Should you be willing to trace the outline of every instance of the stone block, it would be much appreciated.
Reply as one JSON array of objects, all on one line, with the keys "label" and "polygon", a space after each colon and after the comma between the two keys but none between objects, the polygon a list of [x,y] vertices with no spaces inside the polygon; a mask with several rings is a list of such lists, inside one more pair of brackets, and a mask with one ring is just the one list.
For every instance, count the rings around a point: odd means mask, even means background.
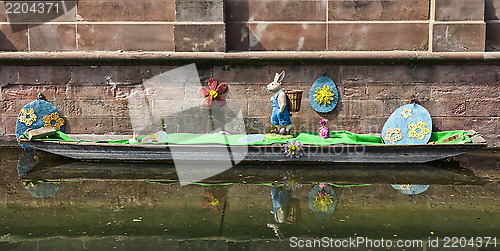
[{"label": "stone block", "polygon": [[224,22],[224,4],[222,0],[177,0],[175,6],[175,22]]},{"label": "stone block", "polygon": [[[302,65],[298,66],[294,65],[287,66],[279,65],[280,66],[270,65],[270,83],[274,77],[274,73],[279,73],[282,71],[286,72],[283,82],[290,83],[304,83],[311,84],[318,78],[323,76],[323,73],[330,78],[337,84],[340,80],[340,76],[341,66],[316,66]],[[284,87],[286,90],[287,88],[285,85]]]},{"label": "stone block", "polygon": [[78,50],[104,50],[115,51],[121,49],[121,24],[77,24],[78,34]]},{"label": "stone block", "polygon": [[500,117],[500,100],[485,100],[478,99],[474,100],[471,100],[466,102],[467,108],[466,115],[470,117],[474,117],[478,116],[483,117]]},{"label": "stone block", "polygon": [[226,23],[226,43],[227,51],[248,51],[250,48],[249,44],[250,32],[247,23]]},{"label": "stone block", "polygon": [[104,117],[110,117],[115,114],[113,114],[113,107],[110,101],[97,99],[92,99],[90,100],[81,100],[80,103],[80,107],[82,107],[82,116],[86,118],[92,118],[97,116]]},{"label": "stone block", "polygon": [[328,20],[333,21],[385,21],[408,20],[429,20],[429,0],[373,0],[367,1],[345,0],[330,0],[328,3]]},{"label": "stone block", "polygon": [[117,1],[78,1],[78,21],[95,21],[99,22],[116,21],[136,21],[141,22],[152,21],[175,22],[175,0],[165,1],[146,0],[144,1]]},{"label": "stone block", "polygon": [[486,34],[485,51],[500,51],[500,23],[487,23],[486,26]]},{"label": "stone block", "polygon": [[465,99],[439,99],[435,100],[429,100],[425,101],[422,105],[427,109],[432,117],[437,116],[443,117],[458,116],[465,116],[467,107],[466,108],[466,103]]},{"label": "stone block", "polygon": [[500,18],[500,0],[486,0],[485,3],[485,20],[499,20]]},{"label": "stone block", "polygon": [[42,24],[32,27],[31,26],[29,30],[30,42],[30,51],[71,51],[76,50],[76,24]]},{"label": "stone block", "polygon": [[110,117],[103,117],[94,116],[90,117],[65,117],[66,123],[65,125],[66,133],[80,133],[101,134],[109,134],[113,129],[113,119]]},{"label": "stone block", "polygon": [[28,25],[26,24],[0,24],[0,51],[28,51],[28,31],[27,33]]},{"label": "stone block", "polygon": [[433,45],[434,51],[441,52],[456,52],[479,51],[485,51],[485,45],[486,25],[482,22],[477,24],[434,24],[433,41]]},{"label": "stone block", "polygon": [[19,83],[22,84],[65,84],[71,82],[71,67],[65,66],[18,66],[19,76]]},{"label": "stone block", "polygon": [[347,116],[355,118],[362,118],[379,117],[383,112],[383,104],[382,100],[354,100],[350,99],[348,100],[344,99],[344,105],[347,106]]},{"label": "stone block", "polygon": [[101,84],[105,83],[111,85],[111,86],[119,84],[134,84],[141,83],[141,79],[140,68],[137,66],[72,66],[71,77],[72,83],[81,84]]},{"label": "stone block", "polygon": [[417,51],[427,50],[428,46],[428,24],[418,23],[350,23],[348,24],[329,24],[328,33],[329,39],[328,50],[349,51],[368,51],[372,50],[377,51],[402,50]]},{"label": "stone block", "polygon": [[121,49],[127,51],[174,51],[174,31],[173,24],[122,24],[122,31],[121,38],[122,40]]},{"label": "stone block", "polygon": [[232,83],[268,83],[272,81],[274,77],[274,73],[270,73],[268,66],[236,66],[231,65],[227,66],[213,66],[213,74],[216,79],[221,82]]},{"label": "stone block", "polygon": [[253,51],[255,50],[260,51],[321,51],[326,49],[326,24],[312,24],[304,23],[300,24],[292,23],[263,23],[252,23],[248,24],[249,30],[249,49]]},{"label": "stone block", "polygon": [[[0,1],[0,19],[5,20],[11,22],[21,22],[40,23],[52,21],[61,22],[72,22],[76,21],[76,1],[67,1],[69,0],[61,1],[50,1],[44,1],[43,9],[41,6],[32,6],[36,1]],[[13,12],[16,7],[14,4],[18,3],[21,4],[19,9],[19,13],[10,13],[6,13],[6,2],[14,5],[9,11]],[[22,4],[24,4],[28,11],[23,12],[23,8]],[[36,13],[33,13],[33,7],[38,7]]]},{"label": "stone block", "polygon": [[97,86],[83,85],[79,85],[73,84],[67,86],[67,95],[69,99],[78,100],[109,100],[113,98],[113,91],[111,86],[101,85]]},{"label": "stone block", "polygon": [[19,70],[18,66],[0,66],[0,85],[11,84],[17,84],[19,80]]},{"label": "stone block", "polygon": [[382,66],[372,65],[359,65],[353,66],[345,65],[341,67],[340,79],[343,81],[361,82],[365,83],[366,82],[391,82],[394,80],[393,75],[393,66],[387,65]]},{"label": "stone block", "polygon": [[175,51],[180,52],[221,52],[225,51],[225,25],[221,23],[222,24],[175,24],[174,29]]},{"label": "stone block", "polygon": [[226,18],[228,22],[235,21],[326,21],[327,6],[324,1],[318,0],[296,0],[292,1],[280,0],[230,0],[225,1],[226,7]]},{"label": "stone block", "polygon": [[436,21],[469,21],[473,20],[476,21],[480,21],[484,20],[485,0],[436,0],[436,6],[435,15]]}]

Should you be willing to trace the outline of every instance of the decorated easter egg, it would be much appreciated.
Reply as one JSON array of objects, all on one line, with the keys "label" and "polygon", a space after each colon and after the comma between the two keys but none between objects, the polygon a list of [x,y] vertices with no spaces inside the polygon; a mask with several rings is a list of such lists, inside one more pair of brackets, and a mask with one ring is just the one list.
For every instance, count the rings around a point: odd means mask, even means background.
[{"label": "decorated easter egg", "polygon": [[327,113],[333,110],[336,106],[338,102],[338,91],[336,86],[332,79],[328,77],[324,76],[317,79],[312,86],[310,91],[309,96],[310,103],[314,110],[321,113]]},{"label": "decorated easter egg", "polygon": [[[63,118],[60,117],[60,114],[57,108],[49,102],[41,100],[36,100],[25,105],[21,110],[18,117],[16,124],[16,138],[18,138],[28,129],[38,129],[44,127],[52,127],[63,132],[64,132],[64,126],[65,122]],[[21,144],[24,148],[28,149],[30,148]]]},{"label": "decorated easter egg", "polygon": [[384,125],[382,132],[382,138],[385,144],[426,144],[430,140],[432,129],[432,120],[430,114],[423,106],[416,104],[408,104],[399,108],[393,112]]},{"label": "decorated easter egg", "polygon": [[429,187],[429,185],[417,185],[406,184],[402,185],[392,185],[393,188],[400,191],[401,193],[410,195],[414,195],[422,193],[428,189]]}]

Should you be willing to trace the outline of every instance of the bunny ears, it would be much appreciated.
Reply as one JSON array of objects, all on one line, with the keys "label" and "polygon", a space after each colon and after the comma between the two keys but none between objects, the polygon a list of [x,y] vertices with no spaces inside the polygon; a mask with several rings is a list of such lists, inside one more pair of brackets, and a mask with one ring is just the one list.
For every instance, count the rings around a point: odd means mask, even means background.
[{"label": "bunny ears", "polygon": [[280,82],[284,79],[285,73],[283,70],[280,74],[276,73],[275,76],[274,81],[272,81],[277,83]]}]

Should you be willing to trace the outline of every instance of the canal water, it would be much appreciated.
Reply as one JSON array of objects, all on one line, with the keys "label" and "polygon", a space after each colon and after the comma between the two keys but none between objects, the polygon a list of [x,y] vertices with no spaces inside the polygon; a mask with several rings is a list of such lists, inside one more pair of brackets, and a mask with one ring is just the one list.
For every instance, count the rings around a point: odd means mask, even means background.
[{"label": "canal water", "polygon": [[[86,163],[33,152],[25,152],[17,148],[0,148],[0,250],[205,250],[288,250],[301,246],[313,246],[312,250],[336,249],[344,250],[500,250],[500,153],[494,150],[483,150],[462,155],[449,160],[418,165],[337,165],[325,166],[241,165],[203,181],[183,186],[179,185],[174,165]],[[409,244],[402,247],[397,244]]]}]

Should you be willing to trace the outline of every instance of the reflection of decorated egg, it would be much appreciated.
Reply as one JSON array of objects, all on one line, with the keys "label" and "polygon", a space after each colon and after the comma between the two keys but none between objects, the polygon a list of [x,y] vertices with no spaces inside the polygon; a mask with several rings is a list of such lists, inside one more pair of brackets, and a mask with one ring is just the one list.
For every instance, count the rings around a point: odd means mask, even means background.
[{"label": "reflection of decorated egg", "polygon": [[[42,127],[46,127],[50,126],[64,132],[64,126],[65,122],[63,118],[61,118],[58,110],[55,106],[50,103],[46,101],[40,100],[36,100],[28,104],[21,109],[16,125],[16,138],[18,138],[28,129],[38,129]],[[25,148],[29,148],[29,147],[22,145]]]},{"label": "reflection of decorated egg", "polygon": [[337,204],[337,198],[334,189],[328,185],[323,191],[319,185],[315,185],[310,192],[309,199],[309,205],[311,210],[316,213],[317,217],[322,220],[327,220],[334,211]]},{"label": "reflection of decorated egg", "polygon": [[392,114],[388,119],[385,124],[382,131],[382,137],[385,144],[426,144],[430,140],[432,129],[432,121],[429,113],[423,106],[416,104],[408,104],[399,108],[395,111]]},{"label": "reflection of decorated egg", "polygon": [[414,195],[422,193],[428,189],[429,187],[429,185],[417,185],[405,184],[403,185],[392,185],[393,188],[397,190],[400,190],[401,193],[410,195]]},{"label": "reflection of decorated egg", "polygon": [[312,86],[309,94],[309,98],[311,105],[315,111],[322,113],[327,113],[333,110],[336,106],[338,102],[338,91],[336,86],[332,79],[328,77],[324,76],[317,79]]}]

